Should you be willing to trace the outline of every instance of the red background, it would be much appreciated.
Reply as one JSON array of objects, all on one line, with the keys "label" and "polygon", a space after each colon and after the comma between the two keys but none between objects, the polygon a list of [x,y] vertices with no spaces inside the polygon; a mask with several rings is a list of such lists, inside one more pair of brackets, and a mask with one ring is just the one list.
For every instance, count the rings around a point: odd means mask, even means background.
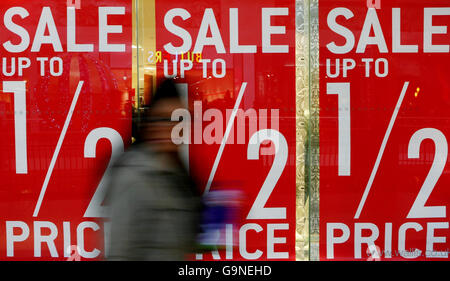
[{"label": "red background", "polygon": [[[87,136],[92,130],[101,127],[110,127],[120,133],[126,146],[131,142],[131,106],[129,94],[131,90],[131,42],[132,38],[131,1],[126,0],[114,1],[108,0],[82,1],[81,9],[76,11],[77,43],[94,43],[94,53],[67,53],[66,42],[66,1],[20,1],[14,0],[0,3],[2,12],[13,6],[24,7],[31,14],[26,18],[14,17],[13,21],[28,30],[32,41],[43,7],[50,7],[55,21],[64,52],[56,53],[50,45],[43,45],[39,53],[30,52],[31,47],[22,53],[14,54],[7,53],[2,47],[1,57],[8,58],[21,56],[31,58],[32,66],[25,70],[23,77],[0,77],[0,81],[27,81],[26,103],[27,113],[28,174],[16,174],[15,164],[14,127],[14,106],[12,93],[0,93],[0,126],[2,133],[0,140],[0,211],[1,215],[0,230],[0,259],[31,260],[38,259],[53,260],[46,245],[42,243],[42,258],[33,258],[33,221],[49,221],[58,226],[58,236],[55,241],[59,259],[63,259],[63,220],[71,223],[71,244],[76,245],[76,228],[81,221],[96,221],[101,228],[96,232],[85,230],[85,250],[90,251],[97,247],[102,253],[99,258],[103,257],[103,224],[100,219],[82,218],[109,161],[111,148],[108,140],[100,140],[97,146],[96,158],[84,159],[84,143]],[[109,34],[109,43],[126,44],[126,51],[121,53],[98,53],[98,8],[102,6],[115,6],[126,7],[126,15],[108,15],[108,25],[123,25],[123,34]],[[44,198],[39,214],[36,218],[32,217],[39,194],[77,86],[80,80],[85,81]],[[15,257],[6,259],[6,246],[5,221],[25,221],[30,229],[30,236],[26,241],[15,243]],[[53,57],[60,56],[64,62],[64,73],[60,77],[40,76],[36,57]],[[2,42],[11,41],[18,44],[19,37],[1,26]]]},{"label": "red background", "polygon": [[[335,258],[341,260],[353,259],[354,222],[368,222],[376,224],[381,232],[376,243],[383,251],[384,243],[384,223],[393,222],[392,250],[396,252],[398,243],[398,229],[404,222],[416,222],[422,225],[423,230],[419,232],[410,229],[406,234],[406,249],[417,248],[425,254],[426,222],[448,222],[448,218],[440,219],[405,219],[430,169],[434,156],[434,143],[430,140],[425,140],[420,147],[420,159],[408,159],[408,144],[411,137],[416,131],[425,128],[434,128],[439,130],[448,138],[450,134],[450,125],[449,98],[450,86],[448,78],[450,71],[447,61],[450,54],[431,54],[423,52],[423,31],[424,7],[445,7],[444,1],[382,1],[382,7],[377,12],[389,52],[380,54],[376,45],[368,46],[364,54],[356,54],[355,50],[367,11],[366,1],[335,1],[325,0],[320,2],[319,12],[320,46],[320,258],[326,260],[326,223],[335,222],[345,223],[350,229],[350,238],[346,243],[335,245]],[[351,82],[351,176],[338,176],[338,115],[337,95],[327,95],[326,82]],[[350,53],[342,55],[334,55],[325,46],[334,40],[338,46],[344,44],[344,38],[330,30],[327,25],[327,15],[335,7],[345,7],[353,11],[354,17],[347,20],[343,17],[339,17],[337,22],[349,28],[355,35],[355,47]],[[410,83],[385,149],[379,168],[359,220],[353,219],[378,154],[382,141],[403,86],[406,81]],[[414,44],[419,46],[419,52],[412,54],[392,53],[392,7],[401,7],[401,36],[402,44]],[[449,206],[450,191],[448,187],[450,180],[448,162],[425,206]],[[357,63],[356,69],[350,71],[347,78],[327,78],[325,64],[328,58],[333,61],[337,58],[353,58]],[[371,78],[365,78],[364,71],[365,65],[361,63],[361,58],[386,58],[389,62],[389,75],[385,78],[378,78],[373,75],[373,67]],[[435,236],[446,237],[447,243],[439,243],[434,246],[435,251],[449,250],[449,229],[435,231]],[[433,16],[433,26],[443,25],[449,27],[450,16]],[[450,34],[433,36],[433,44],[449,44]],[[367,245],[362,244],[362,258],[367,259],[366,251]],[[392,261],[403,257],[393,255]],[[421,88],[416,98],[415,93],[417,88]]]},{"label": "red background", "polygon": [[[247,160],[248,129],[246,129],[245,144],[236,144],[236,126],[234,126],[235,143],[226,145],[210,190],[225,189],[237,189],[242,191],[244,198],[239,225],[254,223],[261,225],[264,230],[258,234],[252,230],[247,232],[247,252],[254,252],[257,248],[264,252],[260,260],[267,259],[267,242],[266,235],[267,223],[289,223],[289,230],[275,230],[275,237],[287,237],[286,244],[275,245],[275,252],[288,252],[291,260],[295,259],[295,130],[295,10],[294,1],[286,0],[268,1],[264,0],[252,1],[170,1],[156,0],[156,51],[163,51],[164,44],[172,42],[175,47],[181,44],[181,39],[166,30],[164,26],[164,16],[171,8],[184,8],[192,15],[186,22],[177,17],[173,22],[185,29],[191,34],[193,45],[191,51],[192,53],[205,8],[212,8],[225,46],[226,54],[217,54],[215,47],[207,46],[203,49],[202,58],[212,60],[218,58],[225,59],[227,66],[227,73],[225,78],[202,79],[202,65],[194,62],[194,69],[187,73],[185,79],[176,78],[177,83],[188,83],[189,108],[193,110],[193,101],[203,100],[203,112],[209,108],[216,108],[222,111],[225,117],[225,110],[233,108],[243,81],[248,83],[240,108],[244,110],[251,109],[268,109],[270,123],[270,109],[279,109],[280,118],[279,129],[288,142],[289,152],[286,166],[265,207],[287,207],[287,220],[246,220],[247,215],[273,163],[273,156],[260,155],[260,160]],[[286,35],[272,35],[272,45],[289,45],[289,53],[281,54],[262,53],[261,32],[261,11],[262,7],[289,7],[289,16],[273,16],[271,25],[286,26]],[[202,190],[205,186],[209,176],[220,145],[192,144],[189,149],[191,173],[196,177]],[[229,8],[239,8],[239,44],[244,45],[257,45],[257,54],[229,54]],[[157,66],[159,76],[163,76],[163,62]],[[238,260],[242,259],[237,248],[234,251],[234,259]],[[222,97],[228,92],[232,94],[230,100]],[[204,129],[210,122],[206,121],[202,123]],[[207,101],[208,96],[218,95]],[[209,63],[208,74],[212,71]],[[224,121],[224,132],[227,125]],[[204,259],[211,258],[209,254]]]}]

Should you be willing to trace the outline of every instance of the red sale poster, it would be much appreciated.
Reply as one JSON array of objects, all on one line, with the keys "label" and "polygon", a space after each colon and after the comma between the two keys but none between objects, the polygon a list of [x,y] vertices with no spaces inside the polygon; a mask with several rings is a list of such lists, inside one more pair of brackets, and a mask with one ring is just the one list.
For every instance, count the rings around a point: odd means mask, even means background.
[{"label": "red sale poster", "polygon": [[221,229],[213,243],[223,244],[223,248],[195,255],[194,260],[295,260],[296,136],[295,112],[295,0],[222,1],[170,1],[156,0],[156,51],[161,58],[157,63],[157,75],[161,78],[174,78],[186,98],[190,119],[190,133],[185,143],[188,147],[188,160],[191,174],[196,178],[204,195],[218,196],[229,195],[239,208],[234,222]]},{"label": "red sale poster", "polygon": [[325,260],[447,260],[450,247],[449,216],[448,209],[450,201],[450,168],[448,156],[450,91],[448,58],[450,50],[450,8],[447,1],[343,1],[321,0],[319,4],[320,56],[320,259]]},{"label": "red sale poster", "polygon": [[23,1],[12,0],[1,2],[0,89],[0,129],[2,133],[0,140],[0,214],[0,260],[62,260],[73,259],[90,260],[103,258],[107,250],[105,238],[107,234],[103,218],[107,212],[103,206],[105,181],[109,165],[117,155],[127,147],[131,140],[131,42],[132,38],[131,1],[123,0],[43,1],[39,0]]}]

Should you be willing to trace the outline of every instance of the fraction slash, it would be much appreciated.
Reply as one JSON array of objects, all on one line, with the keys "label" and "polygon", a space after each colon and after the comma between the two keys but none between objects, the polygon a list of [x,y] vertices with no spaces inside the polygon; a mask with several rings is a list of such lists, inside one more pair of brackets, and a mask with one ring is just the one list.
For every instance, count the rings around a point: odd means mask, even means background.
[{"label": "fraction slash", "polygon": [[232,113],[228,122],[226,130],[219,149],[218,153],[216,157],[207,183],[203,194],[206,195],[209,191],[214,177],[219,163],[224,149],[231,130],[233,126],[234,120],[236,116],[238,110],[244,93],[247,85],[247,82],[243,82],[240,89],[239,93],[234,106]]},{"label": "fraction slash", "polygon": [[49,182],[51,176],[57,159],[63,142],[74,111],[76,104],[84,83],[84,81],[79,81],[76,91],[74,96],[69,110],[62,130],[49,166],[43,185],[41,189],[40,194],[32,217],[37,217]]},{"label": "fraction slash", "polygon": [[397,116],[409,84],[409,82],[405,82],[403,88],[392,116],[388,127],[386,132],[380,149],[374,166],[368,182],[366,186],[362,197],[360,202],[356,213],[354,219],[358,219],[361,213],[375,177],[389,137]]}]

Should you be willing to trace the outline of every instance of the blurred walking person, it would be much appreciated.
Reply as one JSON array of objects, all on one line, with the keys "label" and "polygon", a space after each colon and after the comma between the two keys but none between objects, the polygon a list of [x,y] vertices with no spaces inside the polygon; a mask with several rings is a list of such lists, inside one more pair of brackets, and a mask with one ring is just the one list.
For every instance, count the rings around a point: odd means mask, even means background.
[{"label": "blurred walking person", "polygon": [[111,229],[109,260],[185,260],[187,254],[193,253],[200,216],[201,199],[195,186],[184,168],[178,152],[178,147],[171,140],[172,127],[182,120],[170,121],[173,110],[183,107],[174,83],[170,80],[166,80],[161,84],[151,102],[148,112],[143,116],[136,142],[124,154],[116,163],[113,169],[108,194],[108,203],[110,207]]}]

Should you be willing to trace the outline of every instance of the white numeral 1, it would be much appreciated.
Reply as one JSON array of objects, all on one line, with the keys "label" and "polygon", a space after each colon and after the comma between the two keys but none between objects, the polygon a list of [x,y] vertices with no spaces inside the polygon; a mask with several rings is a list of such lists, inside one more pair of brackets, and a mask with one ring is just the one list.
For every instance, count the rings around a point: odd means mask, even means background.
[{"label": "white numeral 1", "polygon": [[327,83],[327,94],[338,94],[338,162],[338,176],[350,176],[350,171],[351,147],[350,142],[351,136],[350,121],[350,83]]},{"label": "white numeral 1", "polygon": [[18,174],[28,174],[27,151],[27,145],[26,122],[26,81],[3,81],[3,92],[8,93],[14,93],[14,105],[15,135],[15,150],[16,172]]},{"label": "white numeral 1", "polygon": [[425,204],[433,190],[437,182],[443,171],[446,164],[448,153],[448,146],[446,138],[441,131],[431,128],[425,128],[414,133],[410,140],[408,148],[408,158],[418,159],[419,157],[421,143],[426,139],[431,139],[435,145],[435,153],[433,162],[429,172],[407,216],[407,218],[446,218],[446,206],[425,206]]}]

